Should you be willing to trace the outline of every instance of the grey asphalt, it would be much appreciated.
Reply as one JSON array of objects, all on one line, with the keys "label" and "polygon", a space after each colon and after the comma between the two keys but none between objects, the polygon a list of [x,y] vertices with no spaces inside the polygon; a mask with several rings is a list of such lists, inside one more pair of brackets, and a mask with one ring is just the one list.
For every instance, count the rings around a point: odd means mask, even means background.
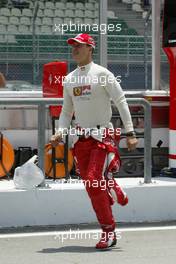
[{"label": "grey asphalt", "polygon": [[94,264],[100,263],[105,264],[107,263],[114,264],[176,264],[176,229],[171,230],[153,230],[129,232],[130,231],[122,231],[119,237],[118,244],[110,250],[102,251],[97,251],[94,247],[96,241],[93,236],[89,239],[77,239],[67,239],[62,243],[57,235],[48,236],[26,237],[11,238],[7,237],[4,238],[0,237],[0,263],[3,264],[45,264],[57,264],[61,263],[66,264],[77,264],[81,263]]}]

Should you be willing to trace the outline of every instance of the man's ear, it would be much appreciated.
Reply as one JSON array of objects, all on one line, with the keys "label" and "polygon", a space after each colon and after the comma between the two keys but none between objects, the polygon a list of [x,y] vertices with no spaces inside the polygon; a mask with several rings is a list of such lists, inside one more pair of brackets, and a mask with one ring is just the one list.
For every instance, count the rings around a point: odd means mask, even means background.
[{"label": "man's ear", "polygon": [[92,46],[88,45],[89,47],[89,49],[93,55],[94,50]]}]

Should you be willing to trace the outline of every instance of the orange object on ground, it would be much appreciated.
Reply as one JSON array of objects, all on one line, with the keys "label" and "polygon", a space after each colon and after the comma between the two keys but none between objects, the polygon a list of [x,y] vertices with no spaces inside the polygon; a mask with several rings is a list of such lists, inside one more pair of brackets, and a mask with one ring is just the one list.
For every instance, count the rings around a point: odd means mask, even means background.
[{"label": "orange object on ground", "polygon": [[0,177],[3,177],[7,175],[7,174],[11,169],[14,163],[15,158],[14,151],[13,147],[12,146],[7,139],[2,136],[2,134],[1,133],[0,144]]},{"label": "orange object on ground", "polygon": [[[53,177],[53,173],[52,158],[52,148],[51,144],[47,144],[45,147],[45,170],[46,176],[51,177]],[[65,167],[64,162],[57,162],[56,165],[56,178],[61,178],[65,177],[66,173],[65,172]],[[59,144],[56,148],[55,146],[56,159],[64,159],[64,144]],[[73,166],[73,157],[72,152],[69,148],[68,151],[68,171],[70,172]]]}]

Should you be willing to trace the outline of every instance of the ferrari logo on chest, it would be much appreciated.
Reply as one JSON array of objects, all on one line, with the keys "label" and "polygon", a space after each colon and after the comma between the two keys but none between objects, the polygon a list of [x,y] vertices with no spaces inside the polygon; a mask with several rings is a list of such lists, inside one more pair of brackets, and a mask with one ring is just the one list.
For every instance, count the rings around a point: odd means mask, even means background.
[{"label": "ferrari logo on chest", "polygon": [[91,93],[91,86],[89,85],[83,85],[85,86],[74,87],[73,90],[73,95],[76,96],[89,96]]},{"label": "ferrari logo on chest", "polygon": [[82,95],[82,87],[75,87],[74,86],[73,91],[74,96],[78,96]]}]

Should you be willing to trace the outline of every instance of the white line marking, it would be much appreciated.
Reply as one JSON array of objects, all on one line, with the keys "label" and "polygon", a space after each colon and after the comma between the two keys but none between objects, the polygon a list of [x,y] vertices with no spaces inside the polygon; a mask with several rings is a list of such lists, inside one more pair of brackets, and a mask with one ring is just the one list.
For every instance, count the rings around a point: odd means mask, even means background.
[{"label": "white line marking", "polygon": [[[38,232],[21,233],[5,234],[0,234],[0,239],[5,238],[19,238],[30,237],[55,236],[67,234],[67,235],[72,234],[90,234],[101,233],[101,230],[99,229],[85,230],[73,229],[68,230],[70,231],[62,231]],[[117,234],[118,233],[127,232],[136,232],[153,231],[172,230],[176,230],[176,226],[160,226],[158,227],[140,227],[126,228],[122,228],[116,229]]]}]

